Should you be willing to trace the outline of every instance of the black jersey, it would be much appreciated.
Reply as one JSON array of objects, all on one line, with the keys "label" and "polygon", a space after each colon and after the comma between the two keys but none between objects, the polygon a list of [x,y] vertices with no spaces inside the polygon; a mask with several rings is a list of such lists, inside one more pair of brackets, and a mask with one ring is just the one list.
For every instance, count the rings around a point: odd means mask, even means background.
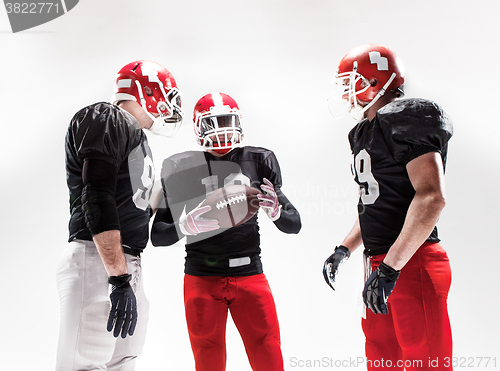
[{"label": "black jersey", "polygon": [[92,236],[85,222],[81,204],[81,198],[83,186],[82,173],[84,161],[88,159],[97,159],[107,161],[118,168],[115,198],[119,219],[122,244],[139,252],[143,250],[148,242],[149,212],[149,200],[154,179],[154,172],[151,153],[146,136],[136,119],[132,115],[120,108],[108,103],[97,103],[84,108],[75,114],[69,126],[65,140],[67,183],[69,188],[70,202],[69,241],[76,239],[92,240]]},{"label": "black jersey", "polygon": [[[433,102],[421,99],[403,99],[394,101],[380,109],[372,121],[364,120],[354,127],[349,134],[351,149],[354,156],[353,173],[360,188],[360,196],[358,206],[359,219],[365,252],[370,256],[386,253],[398,237],[403,226],[408,208],[415,194],[406,170],[407,163],[428,152],[437,152],[441,154],[444,166],[446,162],[448,143],[453,130],[450,118],[440,107]],[[436,227],[427,241],[439,241]]]},{"label": "black jersey", "polygon": [[[219,188],[234,184],[241,184],[260,189],[264,177],[273,182],[283,208],[282,215],[275,223],[281,231],[288,233],[297,233],[300,228],[300,218],[297,211],[281,192],[282,179],[279,164],[273,152],[263,148],[249,146],[234,149],[222,157],[216,157],[207,152],[189,151],[171,156],[164,161],[162,169],[162,187],[167,199],[171,222],[178,220],[183,212],[188,213],[200,204],[210,193]],[[236,227],[203,233],[193,236],[187,236],[185,273],[200,276],[238,276],[259,274],[263,272],[260,257],[260,237],[256,214],[247,222]],[[178,227],[169,229],[170,236],[166,236],[166,230],[160,231],[155,227],[157,222],[170,222],[162,217],[162,211],[158,211],[152,233],[152,241],[154,245],[169,245],[183,237]]]}]

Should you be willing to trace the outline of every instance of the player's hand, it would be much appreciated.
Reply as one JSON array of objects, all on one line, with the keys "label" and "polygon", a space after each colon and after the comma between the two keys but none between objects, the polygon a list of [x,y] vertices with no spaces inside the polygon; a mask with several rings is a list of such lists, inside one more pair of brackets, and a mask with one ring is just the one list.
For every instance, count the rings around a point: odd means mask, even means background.
[{"label": "player's hand", "polygon": [[335,289],[335,278],[338,271],[339,265],[350,257],[350,252],[348,248],[342,245],[336,247],[333,254],[325,261],[323,269],[323,275],[326,282],[334,291]]},{"label": "player's hand", "polygon": [[129,282],[131,278],[131,274],[126,274],[119,276],[112,276],[108,278],[108,282],[112,285],[112,291],[110,295],[111,306],[107,326],[107,330],[111,332],[114,328],[113,334],[116,338],[121,332],[121,337],[124,338],[128,335],[133,335],[137,322],[137,305],[135,295]]},{"label": "player's hand", "polygon": [[206,219],[202,218],[203,215],[211,210],[211,206],[207,205],[200,208],[201,202],[196,208],[186,215],[182,216],[179,221],[179,225],[181,232],[185,235],[196,235],[203,232],[208,232],[216,230],[220,228],[219,223],[217,219]]},{"label": "player's hand", "polygon": [[265,184],[261,185],[261,188],[264,193],[257,196],[260,200],[259,205],[265,211],[269,218],[273,221],[277,220],[281,215],[281,206],[278,199],[277,194],[272,183],[268,179],[264,178],[263,180]]},{"label": "player's hand", "polygon": [[393,268],[382,262],[378,268],[370,275],[365,284],[363,292],[363,299],[366,307],[370,309],[376,314],[388,314],[387,301],[388,297],[392,292],[395,286],[400,273],[400,271],[393,270]]}]

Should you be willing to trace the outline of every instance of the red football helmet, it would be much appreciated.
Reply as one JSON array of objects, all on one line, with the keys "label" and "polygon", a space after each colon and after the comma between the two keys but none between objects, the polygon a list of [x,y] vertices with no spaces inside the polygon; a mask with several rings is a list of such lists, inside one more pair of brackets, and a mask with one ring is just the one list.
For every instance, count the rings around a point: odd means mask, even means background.
[{"label": "red football helmet", "polygon": [[[402,95],[404,94],[404,86],[405,74],[404,67],[401,61],[393,51],[381,45],[371,44],[366,44],[353,49],[342,58],[339,64],[337,72],[335,76],[335,84],[339,87],[336,97],[348,102],[347,109],[356,119],[362,119],[366,111],[387,91],[396,90]],[[333,115],[339,117],[339,113],[332,110]]]},{"label": "red football helmet", "polygon": [[217,153],[224,154],[228,152],[243,139],[242,118],[238,105],[233,98],[226,94],[218,92],[214,92],[206,95],[199,99],[195,106],[193,115],[194,129],[198,144],[205,149],[213,150]]},{"label": "red football helmet", "polygon": [[176,134],[182,123],[184,113],[181,108],[182,96],[178,88],[175,80],[173,76],[166,68],[155,62],[142,60],[132,62],[121,68],[116,77],[115,89],[115,93],[113,97],[114,103],[125,100],[133,100],[142,106],[143,109],[154,122],[149,131],[171,137]]}]

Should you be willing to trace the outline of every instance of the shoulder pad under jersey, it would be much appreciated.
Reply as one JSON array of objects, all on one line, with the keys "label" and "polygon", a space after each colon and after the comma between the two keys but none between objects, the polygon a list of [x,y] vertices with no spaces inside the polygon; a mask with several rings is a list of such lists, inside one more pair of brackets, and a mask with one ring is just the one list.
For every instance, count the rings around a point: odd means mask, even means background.
[{"label": "shoulder pad under jersey", "polygon": [[405,164],[424,153],[435,151],[443,154],[446,150],[447,143],[453,134],[453,128],[451,120],[447,113],[438,105],[430,100],[413,98],[397,100],[381,108],[377,113],[377,119],[380,125],[390,151],[396,161],[405,163]]},{"label": "shoulder pad under jersey", "polygon": [[69,129],[74,140],[75,149],[77,156],[84,160],[88,158],[101,159],[112,163],[117,166],[126,159],[128,155],[140,142],[144,134],[137,121],[132,115],[116,106],[111,104],[102,102],[91,105],[84,108],[77,112],[71,121]]}]

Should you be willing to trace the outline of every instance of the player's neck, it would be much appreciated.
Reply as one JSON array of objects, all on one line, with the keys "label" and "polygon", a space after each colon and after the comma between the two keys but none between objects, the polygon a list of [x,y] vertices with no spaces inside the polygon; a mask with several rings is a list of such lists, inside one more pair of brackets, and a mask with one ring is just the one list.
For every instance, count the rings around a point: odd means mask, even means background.
[{"label": "player's neck", "polygon": [[372,121],[375,117],[378,110],[397,99],[397,96],[391,92],[388,92],[378,100],[366,111],[365,116],[369,121]]}]

